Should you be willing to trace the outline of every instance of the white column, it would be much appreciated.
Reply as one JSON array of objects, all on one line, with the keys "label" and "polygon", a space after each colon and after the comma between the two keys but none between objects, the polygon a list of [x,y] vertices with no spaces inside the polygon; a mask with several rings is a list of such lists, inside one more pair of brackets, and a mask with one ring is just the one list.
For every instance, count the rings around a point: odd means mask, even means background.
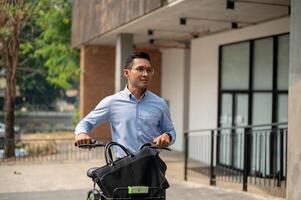
[{"label": "white column", "polygon": [[127,82],[127,81],[123,74],[123,70],[124,64],[127,58],[133,51],[133,34],[119,34],[117,37],[116,45],[115,66],[115,92],[118,92],[122,90],[125,86]]},{"label": "white column", "polygon": [[[189,112],[190,106],[189,108],[190,102],[190,64],[190,49],[186,49],[184,53],[184,84],[183,109],[183,130],[185,131],[189,130]],[[187,45],[190,46],[190,44]]]},{"label": "white column", "polygon": [[290,53],[289,80],[289,110],[288,127],[288,156],[287,193],[287,200],[301,200],[301,192],[300,188],[301,184],[301,144],[300,146],[301,138],[301,73],[301,25],[300,21],[301,17],[301,0],[291,0],[291,6],[290,39]]}]

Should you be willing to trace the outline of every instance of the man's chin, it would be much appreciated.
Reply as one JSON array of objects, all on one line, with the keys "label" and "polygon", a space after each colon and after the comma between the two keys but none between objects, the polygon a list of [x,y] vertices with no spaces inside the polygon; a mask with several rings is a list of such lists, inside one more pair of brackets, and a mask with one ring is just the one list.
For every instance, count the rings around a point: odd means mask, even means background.
[{"label": "man's chin", "polygon": [[149,84],[148,83],[142,84],[144,83],[140,84],[137,86],[141,89],[147,89]]}]

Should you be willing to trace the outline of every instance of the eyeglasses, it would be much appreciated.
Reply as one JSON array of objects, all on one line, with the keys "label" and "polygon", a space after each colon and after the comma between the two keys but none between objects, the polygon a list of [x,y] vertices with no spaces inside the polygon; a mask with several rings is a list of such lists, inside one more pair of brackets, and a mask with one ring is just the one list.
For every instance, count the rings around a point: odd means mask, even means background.
[{"label": "eyeglasses", "polygon": [[153,67],[139,67],[135,68],[130,68],[133,70],[137,71],[139,73],[144,74],[142,73],[147,72],[149,74],[153,74],[155,70]]}]

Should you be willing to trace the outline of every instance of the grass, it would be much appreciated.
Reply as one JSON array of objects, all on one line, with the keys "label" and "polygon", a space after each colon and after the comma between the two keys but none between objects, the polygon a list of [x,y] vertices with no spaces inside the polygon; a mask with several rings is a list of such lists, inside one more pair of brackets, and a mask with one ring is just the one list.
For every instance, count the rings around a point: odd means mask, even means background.
[{"label": "grass", "polygon": [[50,155],[58,153],[57,145],[55,141],[48,141],[48,142],[44,144],[40,144],[37,146],[30,146],[32,145],[27,146],[27,150],[29,153],[29,155],[39,156],[46,155]]},{"label": "grass", "polygon": [[25,133],[21,134],[21,141],[15,145],[18,148],[25,148],[30,156],[44,156],[51,155],[59,153],[58,149],[58,145],[62,142],[64,143],[64,140],[74,140],[74,133],[70,132],[47,132],[43,133]]},{"label": "grass", "polygon": [[33,140],[56,139],[74,139],[74,133],[70,132],[46,132],[44,133],[25,133],[21,134],[21,140]]}]

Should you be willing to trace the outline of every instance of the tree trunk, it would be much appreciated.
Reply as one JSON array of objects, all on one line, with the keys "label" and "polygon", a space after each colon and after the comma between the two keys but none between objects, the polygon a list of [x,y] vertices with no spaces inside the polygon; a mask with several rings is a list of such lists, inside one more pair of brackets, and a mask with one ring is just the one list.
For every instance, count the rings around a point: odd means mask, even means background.
[{"label": "tree trunk", "polygon": [[16,93],[16,71],[18,63],[19,47],[19,30],[20,24],[15,22],[13,34],[6,42],[6,47],[5,51],[6,55],[5,59],[6,69],[6,77],[5,100],[4,108],[5,122],[5,133],[7,144],[5,147],[5,157],[9,158],[15,156],[14,126],[14,118],[15,120],[14,112]]},{"label": "tree trunk", "polygon": [[25,14],[24,0],[0,0],[0,28],[4,27],[6,31],[9,30],[9,35],[5,37],[0,37],[0,42],[2,46],[1,52],[3,56],[5,70],[6,76],[5,101],[4,107],[5,123],[5,135],[7,143],[5,147],[5,157],[15,157],[14,124],[14,118],[15,120],[14,112],[16,93],[16,71],[18,63],[19,50],[20,42],[19,43],[20,28],[25,19]]},{"label": "tree trunk", "polygon": [[[5,147],[5,157],[9,158],[10,157],[14,157],[15,155],[14,133],[14,117],[15,119],[14,113],[15,97],[15,93],[16,83],[13,71],[10,69],[6,69],[6,78],[5,99],[5,103],[4,108],[5,114],[4,112],[5,118],[5,136],[7,141],[7,145]],[[7,61],[12,62],[12,58]]]}]

